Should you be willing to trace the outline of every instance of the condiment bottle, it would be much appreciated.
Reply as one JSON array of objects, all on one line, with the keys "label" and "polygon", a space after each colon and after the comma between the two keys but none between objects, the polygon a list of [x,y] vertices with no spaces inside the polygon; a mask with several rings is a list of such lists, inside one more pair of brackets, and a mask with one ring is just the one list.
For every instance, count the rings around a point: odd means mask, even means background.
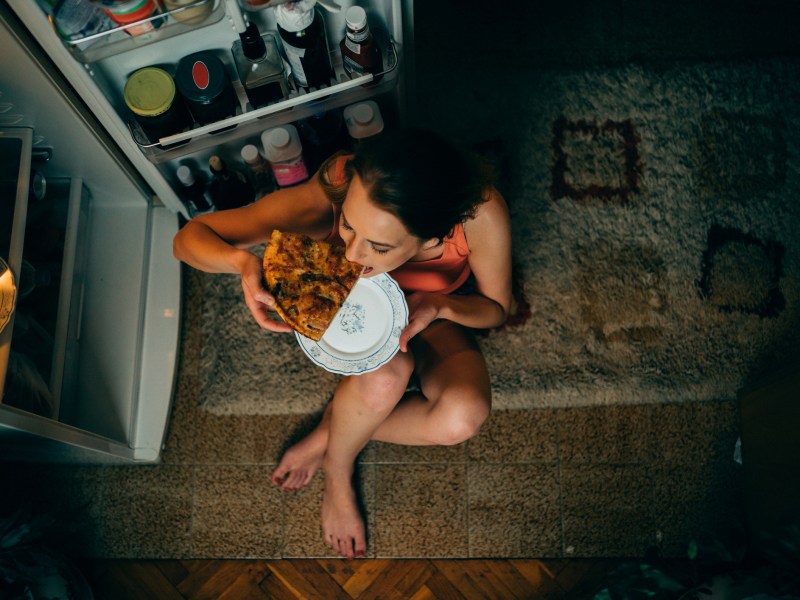
[{"label": "condiment bottle", "polygon": [[266,158],[271,164],[275,179],[279,187],[288,187],[299,183],[308,179],[309,175],[303,155],[302,146],[295,126],[288,124],[263,131],[261,138]]},{"label": "condiment bottle", "polygon": [[357,143],[364,139],[378,134],[382,132],[384,128],[384,123],[379,106],[375,101],[370,100],[348,106],[343,111],[344,118],[348,133]]},{"label": "condiment bottle", "polygon": [[256,109],[287,97],[289,93],[289,88],[283,62],[280,55],[274,35],[270,33],[260,34],[255,23],[250,22],[244,32],[239,34],[240,39],[234,41],[231,50],[238,75],[250,103]]},{"label": "condiment bottle", "polygon": [[253,189],[246,177],[241,171],[231,168],[217,155],[212,155],[209,160],[209,165],[212,175],[212,179],[208,188],[214,205],[220,210],[230,209],[245,206],[253,201],[254,193]]},{"label": "condiment bottle", "polygon": [[182,195],[189,203],[193,214],[205,213],[213,209],[209,193],[205,182],[200,174],[196,174],[186,165],[182,165],[176,170],[176,175],[182,186]]},{"label": "condiment bottle", "polygon": [[126,104],[130,108],[150,143],[156,143],[161,138],[179,133],[192,125],[192,118],[180,97],[176,96],[176,87],[173,79],[165,70],[155,67],[146,67],[136,71],[129,76],[124,87],[123,94]]},{"label": "condiment bottle", "polygon": [[[351,79],[370,73],[377,75],[383,71],[381,51],[372,34],[369,27],[365,10],[359,6],[352,6],[345,12],[346,26],[345,36],[340,42],[340,49],[342,56],[344,70]],[[379,77],[373,78],[376,82]]]},{"label": "condiment bottle", "polygon": [[200,51],[183,57],[179,62],[176,70],[175,81],[178,89],[194,119],[200,125],[214,123],[235,115],[239,103],[234,89],[226,71],[224,63],[211,51]]},{"label": "condiment bottle", "polygon": [[255,145],[251,144],[244,145],[240,152],[242,158],[249,173],[251,182],[255,190],[255,200],[259,199],[275,190],[275,184],[270,165],[261,155]]},{"label": "condiment bottle", "polygon": [[291,71],[297,85],[307,91],[311,88],[318,88],[330,85],[334,75],[330,60],[323,18],[315,8],[316,0],[300,0],[302,1],[280,4],[274,7],[278,30]]}]

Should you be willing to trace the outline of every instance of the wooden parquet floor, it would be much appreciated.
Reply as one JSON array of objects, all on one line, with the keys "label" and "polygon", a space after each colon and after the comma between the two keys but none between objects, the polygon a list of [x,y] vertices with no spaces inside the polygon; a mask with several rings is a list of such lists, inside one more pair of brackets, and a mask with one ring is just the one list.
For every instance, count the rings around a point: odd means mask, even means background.
[{"label": "wooden parquet floor", "polygon": [[350,561],[331,559],[299,559],[295,560],[109,560],[95,561],[82,566],[98,600],[410,600],[490,600],[575,599],[590,598],[605,585],[606,574],[622,561],[611,559],[578,559],[543,561],[526,559],[493,560],[375,559]]}]

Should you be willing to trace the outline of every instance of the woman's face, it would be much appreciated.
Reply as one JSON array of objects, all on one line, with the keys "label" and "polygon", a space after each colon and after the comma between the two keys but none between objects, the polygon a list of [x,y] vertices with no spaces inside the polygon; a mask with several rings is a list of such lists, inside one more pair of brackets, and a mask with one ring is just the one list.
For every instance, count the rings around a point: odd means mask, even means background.
[{"label": "woman's face", "polygon": [[346,246],[346,258],[365,267],[362,276],[368,277],[391,271],[411,259],[423,248],[422,240],[410,234],[404,225],[396,216],[377,206],[369,197],[358,175],[354,175],[343,203],[339,226],[339,233]]}]

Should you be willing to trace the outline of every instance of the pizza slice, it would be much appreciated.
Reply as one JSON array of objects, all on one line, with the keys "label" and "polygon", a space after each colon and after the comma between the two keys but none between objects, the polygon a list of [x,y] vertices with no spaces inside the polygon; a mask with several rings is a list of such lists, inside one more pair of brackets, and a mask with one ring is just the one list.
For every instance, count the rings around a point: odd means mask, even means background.
[{"label": "pizza slice", "polygon": [[346,259],[344,247],[314,240],[304,235],[274,230],[265,250],[263,262],[263,271],[267,289],[275,297],[277,311],[284,321],[299,333],[316,341],[320,340],[359,278],[363,267]]}]

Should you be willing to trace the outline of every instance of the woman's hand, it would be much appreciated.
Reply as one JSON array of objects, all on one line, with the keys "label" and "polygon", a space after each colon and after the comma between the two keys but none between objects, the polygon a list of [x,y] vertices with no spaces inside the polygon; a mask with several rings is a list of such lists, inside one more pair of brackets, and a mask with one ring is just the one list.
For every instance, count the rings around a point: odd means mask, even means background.
[{"label": "woman's hand", "polygon": [[263,285],[263,277],[261,261],[255,255],[251,255],[253,260],[247,260],[242,266],[241,279],[245,302],[257,323],[264,329],[275,332],[291,332],[292,328],[288,325],[270,318],[270,312],[275,311],[275,300],[266,290]]},{"label": "woman's hand", "polygon": [[411,339],[430,325],[439,316],[440,308],[438,301],[442,297],[440,294],[424,292],[414,292],[406,297],[409,310],[409,323],[401,334],[399,340],[400,350],[405,353],[408,348],[408,344]]}]

